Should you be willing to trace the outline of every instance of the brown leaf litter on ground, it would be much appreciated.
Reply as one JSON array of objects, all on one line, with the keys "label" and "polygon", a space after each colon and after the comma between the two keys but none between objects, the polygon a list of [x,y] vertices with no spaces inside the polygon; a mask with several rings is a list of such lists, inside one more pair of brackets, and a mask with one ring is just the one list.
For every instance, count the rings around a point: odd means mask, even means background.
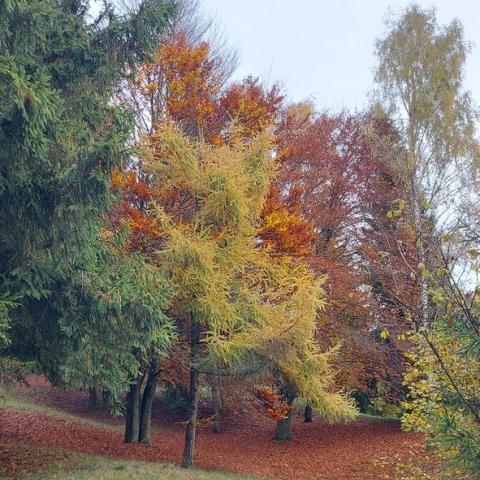
[{"label": "brown leaf litter on ground", "polygon": [[[425,451],[422,435],[401,432],[398,422],[359,420],[346,424],[329,425],[319,420],[309,424],[295,418],[293,440],[289,442],[280,442],[273,440],[274,423],[270,421],[249,423],[249,418],[243,418],[243,425],[237,421],[227,427],[225,432],[218,434],[203,428],[198,432],[195,467],[208,470],[221,470],[287,480],[305,479],[338,480],[396,478],[396,463],[428,462],[430,457]],[[131,459],[178,464],[181,459],[184,430],[174,415],[169,421],[168,414],[164,413],[156,417],[151,444],[128,445],[124,443],[122,430],[92,425],[51,413],[3,408],[0,412],[0,460],[8,469],[28,471],[30,462],[49,462],[41,454],[41,448],[57,449],[61,452],[80,452],[121,459]],[[113,419],[104,411],[88,412],[86,392],[57,390],[43,380],[30,379],[31,389],[22,388],[18,391],[34,400],[79,415],[111,423],[121,423],[122,419]],[[31,457],[19,453],[16,445],[31,445]]]}]

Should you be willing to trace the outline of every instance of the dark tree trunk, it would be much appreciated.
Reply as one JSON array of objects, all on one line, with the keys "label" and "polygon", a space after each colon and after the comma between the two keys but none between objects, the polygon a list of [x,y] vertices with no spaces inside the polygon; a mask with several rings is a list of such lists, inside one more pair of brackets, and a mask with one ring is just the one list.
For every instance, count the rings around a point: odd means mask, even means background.
[{"label": "dark tree trunk", "polygon": [[277,426],[276,430],[275,439],[280,441],[291,440],[292,436],[291,411],[289,412],[286,418],[277,421]]},{"label": "dark tree trunk", "polygon": [[192,367],[190,374],[190,417],[187,425],[185,437],[185,443],[183,456],[182,467],[189,468],[193,466],[196,432],[196,426],[198,414],[199,388],[199,373]]},{"label": "dark tree trunk", "polygon": [[152,360],[150,368],[148,378],[143,394],[141,406],[141,412],[139,436],[139,441],[145,443],[150,443],[150,432],[152,411],[152,407],[155,395],[155,393],[158,381],[159,367],[160,365],[159,360]]},{"label": "dark tree trunk", "polygon": [[305,407],[304,416],[304,422],[307,423],[311,423],[313,419],[313,409],[311,405],[309,404],[308,403]]},{"label": "dark tree trunk", "polygon": [[275,437],[276,440],[283,441],[291,440],[292,436],[292,424],[293,410],[292,408],[295,397],[287,392],[286,397],[287,402],[290,408],[286,418],[277,421],[277,425]]},{"label": "dark tree trunk", "polygon": [[103,408],[110,411],[112,408],[112,397],[109,391],[107,390],[102,390],[102,396]]},{"label": "dark tree trunk", "polygon": [[223,401],[221,387],[218,375],[213,374],[209,376],[209,382],[211,390],[212,399],[214,410],[215,419],[214,420],[213,431],[216,433],[221,433],[223,430],[222,420],[223,408]]},{"label": "dark tree trunk", "polygon": [[98,405],[97,400],[97,388],[94,386],[89,388],[89,392],[88,407],[89,410],[96,410]]},{"label": "dark tree trunk", "polygon": [[184,450],[183,454],[182,467],[187,468],[191,468],[193,464],[195,444],[196,428],[198,414],[199,392],[199,373],[195,364],[198,358],[199,350],[200,333],[198,325],[194,319],[192,319],[191,330],[191,355],[190,378],[189,398],[190,410],[190,415],[186,430]]},{"label": "dark tree trunk", "polygon": [[127,443],[137,443],[139,439],[140,413],[140,388],[141,384],[139,381],[132,384],[127,395],[126,408],[126,415],[125,434],[124,441]]}]

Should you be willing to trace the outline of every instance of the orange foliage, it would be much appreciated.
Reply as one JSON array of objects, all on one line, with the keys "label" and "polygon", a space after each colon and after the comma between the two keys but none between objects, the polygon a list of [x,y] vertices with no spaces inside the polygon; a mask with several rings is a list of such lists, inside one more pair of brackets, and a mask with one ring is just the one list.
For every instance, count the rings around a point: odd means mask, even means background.
[{"label": "orange foliage", "polygon": [[247,138],[272,124],[275,120],[283,99],[277,85],[267,90],[258,79],[250,77],[226,87],[221,59],[213,55],[207,42],[189,43],[185,35],[177,31],[157,50],[153,62],[139,66],[134,84],[130,88],[130,99],[136,108],[148,111],[147,117],[152,125],[146,129],[149,133],[155,128],[155,124],[169,118],[181,124],[187,134],[195,136],[201,135],[209,142],[216,144],[224,143],[227,130],[232,121],[236,122]]},{"label": "orange foliage", "polygon": [[266,389],[257,388],[253,392],[256,398],[263,402],[266,414],[271,418],[277,420],[281,420],[287,418],[289,412],[291,408],[288,404],[284,399],[282,395],[274,392],[272,390]]},{"label": "orange foliage", "polygon": [[148,208],[151,196],[151,192],[149,187],[145,181],[141,180],[135,172],[131,171],[122,173],[117,170],[112,173],[111,180],[112,188],[119,191],[121,198],[120,205],[110,214],[110,228],[114,231],[119,232],[123,225],[128,225],[128,237],[124,249],[131,252],[135,251],[145,253],[152,254],[162,237],[162,231],[156,218],[148,214]]},{"label": "orange foliage", "polygon": [[247,77],[244,81],[231,85],[224,93],[220,101],[219,107],[223,112],[224,121],[226,122],[230,119],[236,120],[243,130],[244,135],[249,136],[253,135],[273,124],[275,121],[283,100],[279,87],[275,85],[270,90],[263,87],[257,78]]},{"label": "orange foliage", "polygon": [[269,193],[262,215],[262,223],[258,229],[258,234],[264,245],[271,248],[273,252],[281,255],[300,256],[308,256],[313,254],[313,243],[316,236],[313,230],[313,225],[301,215],[298,203],[290,201],[289,205],[282,201],[277,188],[272,188]]},{"label": "orange foliage", "polygon": [[168,117],[182,124],[187,131],[198,133],[202,127],[213,125],[215,121],[217,106],[223,80],[219,60],[210,54],[210,48],[207,42],[201,42],[194,44],[189,43],[183,33],[178,32],[164,40],[162,46],[156,51],[153,61],[139,66],[136,73],[135,81],[130,86],[129,93],[126,97],[128,102],[132,102],[135,109],[142,112],[140,117],[145,121],[144,130],[149,133],[155,128],[155,124],[162,121]]},{"label": "orange foliage", "polygon": [[220,90],[221,78],[217,72],[218,67],[217,60],[210,56],[210,49],[207,42],[202,42],[197,45],[192,45],[188,43],[184,35],[179,34],[173,38],[159,49],[155,57],[156,65],[163,73],[166,83],[166,100],[168,113],[174,120],[202,125],[210,120],[216,111],[216,101]]}]

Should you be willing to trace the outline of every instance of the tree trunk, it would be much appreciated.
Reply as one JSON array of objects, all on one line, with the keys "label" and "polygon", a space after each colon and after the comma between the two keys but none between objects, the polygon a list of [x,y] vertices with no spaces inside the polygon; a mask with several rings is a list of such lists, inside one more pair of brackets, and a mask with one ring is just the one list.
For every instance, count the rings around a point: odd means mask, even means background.
[{"label": "tree trunk", "polygon": [[293,402],[295,397],[288,388],[284,389],[285,398],[289,407],[287,417],[277,421],[277,430],[275,433],[275,440],[292,440],[292,432]]},{"label": "tree trunk", "polygon": [[88,407],[89,410],[96,410],[98,405],[97,402],[97,388],[94,386],[89,388],[89,392]]},{"label": "tree trunk", "polygon": [[196,426],[198,414],[199,388],[199,373],[192,367],[190,374],[190,417],[187,425],[185,437],[185,443],[183,456],[182,467],[189,468],[193,466],[194,453],[196,433]]},{"label": "tree trunk", "polygon": [[139,436],[139,441],[143,443],[150,443],[150,432],[152,411],[152,407],[155,396],[155,393],[158,381],[159,368],[160,364],[158,359],[151,362],[148,378],[143,394],[141,405],[141,412]]},{"label": "tree trunk", "polygon": [[289,412],[286,418],[277,421],[277,426],[276,430],[275,439],[280,441],[291,440],[292,436],[291,413]]},{"label": "tree trunk", "polygon": [[125,434],[124,441],[127,443],[137,443],[139,439],[140,413],[140,382],[138,381],[131,385],[127,396],[126,415]]},{"label": "tree trunk", "polygon": [[293,410],[292,408],[295,397],[287,392],[287,402],[290,408],[286,418],[277,421],[277,425],[275,437],[276,440],[283,441],[291,440],[292,436],[292,424]]},{"label": "tree trunk", "polygon": [[214,422],[213,431],[216,433],[220,433],[223,431],[222,418],[223,406],[223,402],[221,388],[218,376],[212,373],[209,377],[209,381],[211,392],[215,418]]},{"label": "tree trunk", "polygon": [[[416,246],[416,253],[418,264],[422,264],[424,269],[428,269],[423,236],[424,230],[421,199],[418,186],[414,175],[412,175],[411,186],[413,197],[413,219],[415,231],[417,237]],[[429,316],[429,308],[428,287],[427,278],[420,271],[419,288],[419,298],[418,307],[419,311],[416,319],[422,328],[426,328],[430,325]]]},{"label": "tree trunk", "polygon": [[311,423],[313,419],[313,409],[311,405],[309,404],[308,403],[305,407],[304,416],[304,422],[307,423]]},{"label": "tree trunk", "polygon": [[191,468],[193,464],[195,444],[197,417],[198,419],[199,387],[199,373],[195,364],[199,353],[199,346],[200,334],[199,327],[195,320],[192,318],[191,331],[191,355],[190,378],[189,400],[190,408],[190,415],[186,430],[185,441],[182,464],[182,468]]},{"label": "tree trunk", "polygon": [[102,390],[102,396],[103,408],[110,411],[112,408],[112,398],[110,392],[107,390]]}]

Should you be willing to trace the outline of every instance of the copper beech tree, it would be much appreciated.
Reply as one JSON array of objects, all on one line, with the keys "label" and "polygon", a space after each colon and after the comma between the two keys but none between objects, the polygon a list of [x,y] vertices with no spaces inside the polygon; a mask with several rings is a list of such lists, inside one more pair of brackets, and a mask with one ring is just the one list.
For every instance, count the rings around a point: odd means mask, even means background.
[{"label": "copper beech tree", "polygon": [[[312,225],[314,249],[308,258],[313,268],[327,276],[326,288],[329,300],[324,313],[320,313],[318,324],[319,339],[330,344],[343,343],[342,354],[339,358],[339,384],[350,389],[372,392],[379,380],[384,380],[389,386],[391,397],[401,395],[402,356],[395,345],[397,333],[404,331],[405,325],[398,316],[397,302],[392,292],[398,288],[385,263],[396,261],[398,269],[405,272],[407,282],[410,271],[402,256],[411,254],[411,244],[406,231],[395,228],[387,217],[388,211],[396,207],[391,203],[401,195],[402,185],[394,177],[390,163],[398,143],[392,128],[367,115],[354,116],[346,114],[334,116],[316,113],[310,103],[289,106],[283,113],[277,129],[279,171],[275,186],[282,196],[281,204],[295,203],[299,213]],[[403,251],[386,259],[381,255],[386,243],[397,243],[399,232],[405,241]],[[409,300],[415,299],[413,290],[406,288],[402,293]],[[388,340],[379,335],[391,331]]]}]

